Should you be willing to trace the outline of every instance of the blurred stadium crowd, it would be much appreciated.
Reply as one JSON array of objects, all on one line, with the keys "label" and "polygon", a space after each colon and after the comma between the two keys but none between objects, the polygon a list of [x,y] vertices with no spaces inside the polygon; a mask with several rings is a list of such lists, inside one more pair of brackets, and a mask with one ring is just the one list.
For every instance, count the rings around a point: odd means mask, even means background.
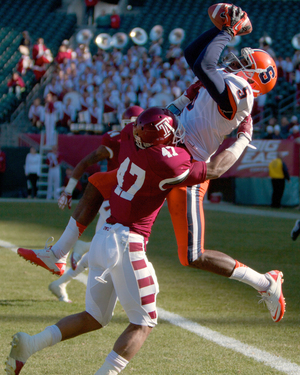
[{"label": "blurred stadium crowd", "polygon": [[[0,24],[1,53],[0,62],[3,66],[0,82],[0,123],[9,123],[13,112],[25,101],[26,107],[27,126],[23,131],[37,133],[43,129],[48,116],[54,122],[58,133],[84,133],[87,129],[77,124],[99,124],[88,128],[90,133],[102,133],[114,124],[118,124],[123,110],[134,103],[144,108],[155,105],[165,105],[181,94],[194,78],[183,57],[182,50],[190,39],[212,25],[206,14],[211,1],[192,1],[165,2],[149,0],[128,2],[125,9],[110,6],[107,11],[103,2],[101,12],[91,18],[83,17],[79,28],[76,14],[68,12],[62,0],[52,0],[48,2],[28,0],[24,2],[5,0],[1,4],[4,17]],[[252,113],[256,126],[255,138],[271,137],[278,138],[294,137],[299,130],[300,80],[300,39],[292,18],[289,30],[284,35],[290,39],[284,46],[284,41],[278,42],[278,32],[283,28],[280,23],[275,29],[268,24],[273,24],[277,9],[263,29],[262,18],[258,16],[265,6],[265,2],[255,2],[248,14],[252,15],[254,29],[252,35],[233,40],[224,52],[224,56],[230,51],[238,54],[241,47],[248,45],[265,49],[275,58],[278,69],[278,83],[271,93],[257,99]],[[111,13],[115,16],[118,11],[121,15],[118,24],[112,27],[101,21]],[[39,94],[28,99],[28,95],[39,82],[40,86]],[[299,13],[296,1],[288,1],[289,9]],[[134,27],[138,32],[135,37],[127,38]],[[11,25],[8,20],[11,14],[16,15]],[[170,21],[174,12],[178,12],[175,21]],[[188,22],[193,22],[193,29],[186,27]],[[247,8],[246,3],[242,0],[240,5]],[[47,70],[47,80],[42,79]],[[287,11],[284,6],[281,15]],[[82,12],[85,7],[82,0]]]}]

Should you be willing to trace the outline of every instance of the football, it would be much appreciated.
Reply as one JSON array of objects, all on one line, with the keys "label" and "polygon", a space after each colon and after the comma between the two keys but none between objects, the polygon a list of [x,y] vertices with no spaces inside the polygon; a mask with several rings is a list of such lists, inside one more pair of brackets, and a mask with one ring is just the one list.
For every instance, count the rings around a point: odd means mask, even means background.
[{"label": "football", "polygon": [[[232,6],[232,4],[224,3],[218,3],[213,5],[208,8],[208,13],[211,20],[216,27],[221,30],[223,25],[224,19],[224,13],[225,9]],[[246,21],[245,19],[242,29],[236,34],[239,35],[244,35],[248,34],[252,32],[252,25],[248,15],[247,16]],[[230,10],[229,13],[230,15]]]}]

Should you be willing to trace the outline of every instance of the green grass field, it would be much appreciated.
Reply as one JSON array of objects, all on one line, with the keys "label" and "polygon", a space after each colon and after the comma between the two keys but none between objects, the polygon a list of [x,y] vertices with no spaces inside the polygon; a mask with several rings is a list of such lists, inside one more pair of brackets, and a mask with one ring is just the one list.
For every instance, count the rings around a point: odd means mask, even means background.
[{"label": "green grass field", "polygon": [[[300,252],[300,239],[293,243],[290,238],[290,231],[296,219],[273,218],[211,211],[206,211],[206,248],[223,251],[260,272],[264,273],[273,269],[283,270],[285,280],[283,288],[287,304],[286,314],[280,323],[273,322],[266,308],[258,302],[257,292],[247,285],[211,274],[181,266],[178,260],[175,239],[168,212],[164,206],[155,224],[148,248],[148,257],[155,267],[160,286],[158,298],[158,307],[181,316],[197,324],[276,356],[279,364],[284,359],[298,365],[292,368],[285,364],[281,371],[240,353],[217,344],[161,319],[138,354],[129,364],[123,373],[142,375],[170,374],[181,375],[209,374],[240,375],[300,374],[299,338],[300,328],[299,270]],[[1,287],[0,310],[0,339],[2,374],[5,367],[4,363],[10,348],[11,335],[19,331],[35,334],[67,315],[84,310],[85,285],[73,280],[67,288],[73,304],[60,303],[48,290],[48,284],[57,277],[25,261],[8,248],[0,247],[1,254],[0,275]],[[94,374],[111,350],[115,340],[128,324],[126,315],[118,303],[113,319],[105,329],[66,341],[37,353],[29,359],[22,371],[22,375],[65,375]],[[18,246],[33,248],[42,248],[47,238],[53,236],[57,240],[68,221],[71,212],[61,212],[54,203],[28,202],[13,203],[0,201],[0,240],[10,242]],[[82,240],[90,240],[93,235],[95,223],[82,235]],[[282,211],[297,213],[288,209]]]}]

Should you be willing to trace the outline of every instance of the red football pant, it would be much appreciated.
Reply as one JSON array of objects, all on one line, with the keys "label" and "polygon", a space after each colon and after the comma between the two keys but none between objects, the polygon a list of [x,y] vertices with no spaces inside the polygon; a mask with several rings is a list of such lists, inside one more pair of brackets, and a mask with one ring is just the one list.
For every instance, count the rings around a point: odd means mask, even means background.
[{"label": "red football pant", "polygon": [[201,255],[204,251],[204,241],[205,223],[203,205],[203,200],[209,184],[208,180],[203,183],[189,187],[173,188],[167,197],[168,207],[170,213],[177,242],[179,259],[182,265],[187,266]]}]

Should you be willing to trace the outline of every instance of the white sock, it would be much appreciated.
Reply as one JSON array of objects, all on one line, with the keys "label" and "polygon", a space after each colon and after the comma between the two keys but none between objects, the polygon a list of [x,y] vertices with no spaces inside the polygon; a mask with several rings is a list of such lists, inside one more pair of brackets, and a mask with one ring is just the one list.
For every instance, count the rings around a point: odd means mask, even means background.
[{"label": "white sock", "polygon": [[270,282],[266,277],[264,274],[261,274],[252,269],[237,261],[236,262],[236,266],[230,278],[231,279],[237,280],[251,286],[255,289],[259,291],[265,291],[269,288],[270,284]]},{"label": "white sock", "polygon": [[49,326],[43,331],[35,335],[31,336],[32,339],[34,352],[39,351],[47,347],[52,346],[56,344],[61,341],[62,337],[61,331],[59,329],[56,325],[51,325],[53,326]]},{"label": "white sock", "polygon": [[72,217],[71,217],[68,224],[59,240],[52,246],[52,250],[56,258],[60,259],[67,258],[67,256],[70,250],[74,245],[85,229],[86,227],[80,224]]},{"label": "white sock", "polygon": [[103,365],[101,367],[95,374],[96,375],[117,375],[119,372],[109,363],[105,361]]},{"label": "white sock", "polygon": [[129,362],[124,358],[119,355],[114,351],[112,350],[108,355],[104,363],[101,367],[96,373],[95,375],[116,375],[122,371],[126,366]]}]

